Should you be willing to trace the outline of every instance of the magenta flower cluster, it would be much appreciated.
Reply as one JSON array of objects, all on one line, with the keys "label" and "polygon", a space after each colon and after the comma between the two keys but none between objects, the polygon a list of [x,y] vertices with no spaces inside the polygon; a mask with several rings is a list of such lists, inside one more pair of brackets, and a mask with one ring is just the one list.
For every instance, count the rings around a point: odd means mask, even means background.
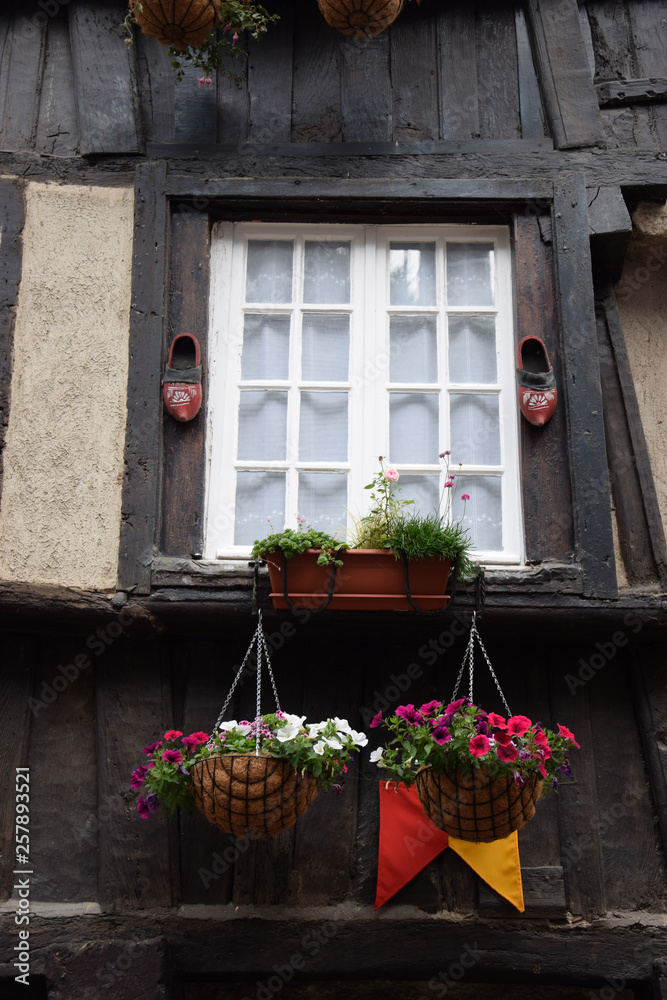
[{"label": "magenta flower cluster", "polygon": [[[187,777],[188,771],[184,769],[183,764],[187,757],[194,754],[199,746],[208,742],[210,735],[201,731],[185,736],[178,730],[169,730],[164,733],[163,740],[154,742],[144,747],[140,752],[150,758],[146,765],[141,765],[132,772],[130,781],[132,789],[137,790],[142,787],[152,771],[156,768],[162,774],[165,765],[177,765],[176,770]],[[147,818],[150,813],[155,812],[159,801],[158,796],[154,791],[140,796],[137,802],[137,811],[142,818]],[[179,739],[181,743],[181,748],[177,749],[172,746]],[[163,749],[164,743],[173,744]]]}]

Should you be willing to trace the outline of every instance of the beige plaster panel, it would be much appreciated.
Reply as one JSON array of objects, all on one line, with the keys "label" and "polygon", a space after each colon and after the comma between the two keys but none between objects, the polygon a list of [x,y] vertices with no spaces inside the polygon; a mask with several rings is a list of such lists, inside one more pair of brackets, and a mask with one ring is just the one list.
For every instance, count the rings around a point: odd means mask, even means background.
[{"label": "beige plaster panel", "polygon": [[633,237],[621,280],[616,289],[620,315],[637,395],[663,522],[667,525],[667,419],[664,402],[667,385],[667,207],[643,202],[633,213]]},{"label": "beige plaster panel", "polygon": [[14,362],[0,510],[0,579],[95,590],[114,589],[117,572],[126,411],[133,205],[133,190],[35,184],[27,185],[22,275],[15,329]]}]

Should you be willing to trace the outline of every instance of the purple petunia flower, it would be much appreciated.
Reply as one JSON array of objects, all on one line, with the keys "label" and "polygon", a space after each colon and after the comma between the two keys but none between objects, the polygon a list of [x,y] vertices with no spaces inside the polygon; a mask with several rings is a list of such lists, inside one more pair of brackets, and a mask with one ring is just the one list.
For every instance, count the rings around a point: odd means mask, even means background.
[{"label": "purple petunia flower", "polygon": [[149,770],[148,766],[141,765],[131,774],[131,786],[134,790],[140,788]]},{"label": "purple petunia flower", "polygon": [[148,745],[141,750],[142,754],[150,755],[154,753],[158,749],[162,746],[162,742],[155,742],[149,745]]},{"label": "purple petunia flower", "polygon": [[370,728],[376,728],[381,725],[382,721],[382,711],[379,711],[373,718],[369,725],[370,725]]},{"label": "purple petunia flower", "polygon": [[146,796],[145,802],[150,812],[155,812],[157,808],[158,804],[158,797],[156,793],[151,793]]},{"label": "purple petunia flower", "polygon": [[149,807],[146,799],[142,795],[137,802],[137,811],[142,819],[147,819],[149,812]]},{"label": "purple petunia flower", "polygon": [[413,725],[421,725],[423,721],[422,717],[413,704],[410,704],[405,706],[399,706],[396,710],[396,715]]},{"label": "purple petunia flower", "polygon": [[166,762],[171,763],[180,763],[183,759],[182,755],[179,751],[173,750],[165,750],[162,755],[162,759]]},{"label": "purple petunia flower", "polygon": [[451,739],[449,729],[444,725],[439,725],[434,729],[432,734],[434,741],[441,745],[445,744]]}]

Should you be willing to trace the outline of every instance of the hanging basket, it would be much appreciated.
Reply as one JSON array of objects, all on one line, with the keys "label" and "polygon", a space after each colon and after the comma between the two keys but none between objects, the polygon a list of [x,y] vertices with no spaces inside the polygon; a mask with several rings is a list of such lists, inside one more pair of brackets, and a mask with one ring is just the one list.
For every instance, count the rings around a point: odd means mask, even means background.
[{"label": "hanging basket", "polygon": [[199,46],[221,21],[221,0],[130,0],[130,8],[138,25],[145,34],[156,39],[166,46],[172,45],[180,51],[192,46]]},{"label": "hanging basket", "polygon": [[301,775],[292,769],[286,761],[272,758],[266,755],[234,754],[225,756],[206,758],[191,768],[192,785],[196,804],[209,821],[227,833],[259,839],[275,835],[294,824],[317,795],[317,781],[309,772]]},{"label": "hanging basket", "polygon": [[529,776],[521,787],[512,777],[506,776],[492,780],[484,768],[476,769],[464,775],[455,770],[436,775],[428,765],[417,773],[415,781],[422,807],[435,826],[455,838],[476,842],[488,842],[503,838],[522,827],[535,814],[535,804],[541,796],[543,782],[535,775]]},{"label": "hanging basket", "polygon": [[404,0],[317,0],[319,9],[328,24],[345,35],[354,35],[377,36],[399,16]]}]

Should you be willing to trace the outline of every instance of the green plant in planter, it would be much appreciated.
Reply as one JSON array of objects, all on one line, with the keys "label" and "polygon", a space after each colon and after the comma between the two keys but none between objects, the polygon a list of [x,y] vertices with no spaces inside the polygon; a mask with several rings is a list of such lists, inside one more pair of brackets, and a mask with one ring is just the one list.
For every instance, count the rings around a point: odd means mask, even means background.
[{"label": "green plant in planter", "polygon": [[263,539],[255,541],[252,550],[253,557],[263,559],[268,554],[282,551],[287,559],[305,552],[309,549],[321,549],[321,553],[317,560],[317,564],[325,566],[331,564],[339,566],[343,564],[341,559],[336,557],[340,551],[349,548],[347,544],[340,541],[330,534],[303,525],[302,518],[298,530],[286,528],[281,532],[271,534]]}]

